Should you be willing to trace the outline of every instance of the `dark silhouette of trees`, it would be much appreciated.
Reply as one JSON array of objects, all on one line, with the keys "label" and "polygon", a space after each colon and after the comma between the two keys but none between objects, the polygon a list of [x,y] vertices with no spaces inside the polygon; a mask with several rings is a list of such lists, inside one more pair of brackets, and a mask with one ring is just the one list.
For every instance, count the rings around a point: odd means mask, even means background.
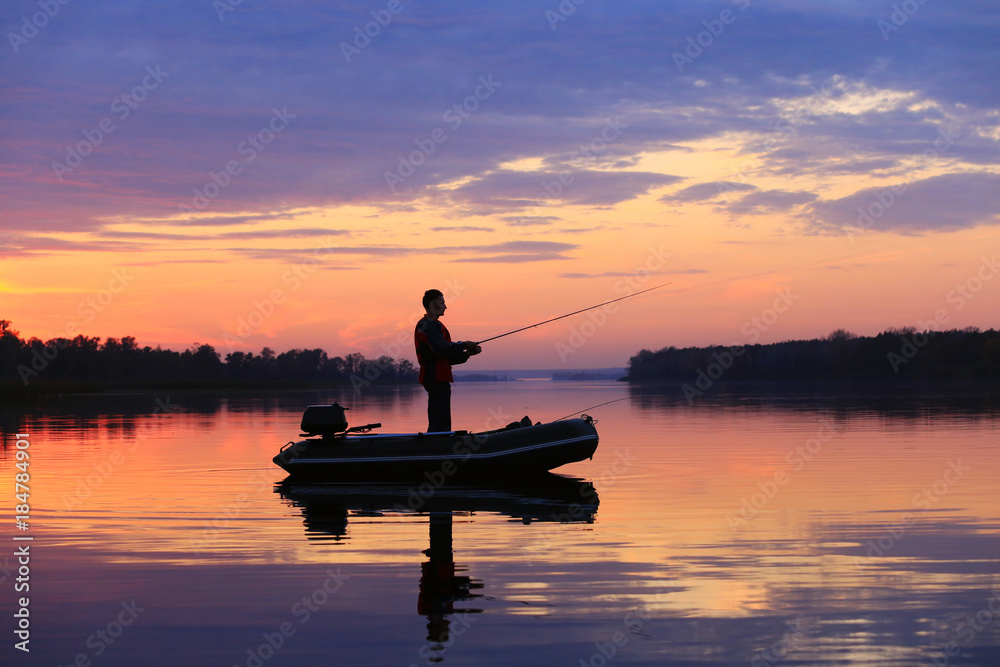
[{"label": "dark silhouette of trees", "polygon": [[711,381],[832,380],[869,379],[940,380],[949,379],[1000,380],[1000,332],[975,328],[937,332],[906,328],[886,331],[873,337],[860,337],[840,329],[823,339],[788,341],[770,344],[678,348],[668,347],[655,352],[644,349],[629,359],[627,379],[631,381],[670,381],[693,382],[703,376]]},{"label": "dark silhouette of trees", "polygon": [[212,345],[195,343],[183,352],[138,346],[134,337],[108,338],[102,344],[100,338],[79,335],[72,339],[58,338],[43,341],[35,337],[24,341],[8,320],[0,320],[0,379],[10,393],[54,383],[77,385],[154,385],[158,383],[204,383],[227,384],[254,383],[356,383],[362,377],[365,385],[376,383],[416,382],[418,373],[410,359],[396,360],[385,355],[370,361],[358,352],[332,358],[322,349],[294,349],[278,354],[266,346],[259,354],[237,351],[226,354],[224,360]]}]

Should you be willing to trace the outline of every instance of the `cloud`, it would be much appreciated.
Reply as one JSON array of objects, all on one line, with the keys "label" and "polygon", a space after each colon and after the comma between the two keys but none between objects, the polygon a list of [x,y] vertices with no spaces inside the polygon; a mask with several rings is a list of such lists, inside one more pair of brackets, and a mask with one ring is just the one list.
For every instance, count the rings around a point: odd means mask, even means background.
[{"label": "cloud", "polygon": [[455,262],[477,262],[500,263],[519,263],[543,261],[562,260],[571,259],[561,254],[552,252],[554,253],[528,253],[516,254],[514,253],[456,259]]},{"label": "cloud", "polygon": [[0,257],[9,258],[50,255],[56,253],[83,252],[111,252],[122,253],[140,251],[142,247],[134,243],[111,241],[81,241],[56,238],[44,235],[20,234],[2,234],[0,238]]},{"label": "cloud", "polygon": [[291,229],[253,230],[235,232],[186,234],[166,232],[146,232],[130,230],[103,230],[97,233],[100,237],[109,238],[161,240],[196,240],[200,241],[220,239],[230,239],[249,240],[253,239],[300,238],[342,236],[348,236],[352,233],[347,230],[335,230],[319,228],[297,228]]},{"label": "cloud", "polygon": [[230,251],[242,256],[258,260],[271,260],[285,262],[294,262],[306,259],[320,261],[347,256],[367,257],[373,259],[417,255],[444,256],[463,255],[454,261],[515,262],[540,261],[569,258],[564,254],[579,247],[575,244],[545,241],[519,240],[483,245],[419,247],[415,246],[354,246],[311,248],[231,248]]},{"label": "cloud", "polygon": [[[585,278],[624,277],[635,278],[635,272],[615,272],[589,273],[578,273],[563,273],[558,276],[562,278]],[[665,270],[659,270],[649,275],[685,275],[709,273],[709,270],[693,268],[687,269]]]},{"label": "cloud", "polygon": [[[862,2],[812,3],[693,3],[683,0],[583,4],[554,31],[534,0],[455,6],[434,0],[406,5],[349,63],[338,46],[371,17],[363,6],[297,1],[252,8],[244,3],[220,19],[211,3],[170,5],[92,0],[85,14],[55,17],[18,54],[7,53],[0,93],[6,140],[0,159],[0,230],[47,232],[97,230],[109,216],[163,218],[208,192],[202,214],[174,225],[236,226],[283,208],[361,203],[395,210],[428,202],[457,214],[505,212],[546,203],[611,207],[678,181],[681,177],[638,170],[650,154],[693,149],[694,142],[723,141],[781,175],[892,172],[932,145],[941,129],[954,125],[958,136],[945,157],[989,170],[1000,164],[1000,88],[982,83],[1000,79],[1000,54],[991,6],[976,0],[921,4],[918,14],[886,38],[877,26],[891,8]],[[673,60],[722,8],[731,9],[735,20],[680,72]],[[426,154],[396,195],[388,189],[385,174],[423,145]],[[111,106],[140,88],[150,66],[169,73],[124,115]],[[708,201],[716,196],[704,182],[664,197],[664,204]],[[88,155],[60,181],[51,165],[82,145]],[[23,3],[0,4],[0,25],[18,26],[25,11]],[[543,187],[567,169],[575,179],[552,197]],[[293,116],[280,134],[268,130],[276,108]],[[482,76],[500,83],[486,96],[475,97]],[[533,167],[516,171],[508,166],[527,159]],[[95,137],[105,118],[115,130]],[[430,140],[440,128],[444,141]]]},{"label": "cloud", "polygon": [[235,215],[180,218],[175,217],[168,220],[150,220],[155,224],[166,224],[180,226],[205,226],[209,227],[228,226],[276,221],[286,221],[303,214],[292,212],[265,212],[253,214],[241,214]]},{"label": "cloud", "polygon": [[450,192],[451,198],[457,202],[479,208],[496,210],[521,209],[553,203],[564,205],[608,206],[636,198],[652,189],[680,181],[680,177],[649,172],[608,172],[582,171],[557,173],[534,171],[529,172],[502,170],[487,174]]},{"label": "cloud", "polygon": [[252,230],[237,232],[229,232],[216,235],[217,238],[228,239],[250,239],[299,238],[345,236],[350,236],[351,232],[347,230],[318,228],[294,228],[292,229],[260,230]]},{"label": "cloud", "polygon": [[437,249],[443,252],[459,252],[474,256],[463,257],[453,261],[466,262],[519,263],[571,259],[564,254],[578,247],[574,244],[544,241],[510,241],[494,245],[457,248]]},{"label": "cloud", "polygon": [[1000,175],[976,172],[963,172],[936,176],[913,182],[867,188],[839,199],[813,202],[804,213],[814,231],[842,231],[847,228],[897,232],[952,231],[1000,222]]},{"label": "cloud", "polygon": [[562,220],[562,218],[555,216],[505,216],[500,218],[510,226],[516,227],[531,226],[545,226],[552,225]]},{"label": "cloud", "polygon": [[794,192],[779,190],[750,192],[737,201],[721,204],[720,208],[733,215],[754,215],[785,212],[818,199],[816,194],[807,192]]},{"label": "cloud", "polygon": [[[849,157],[841,158],[832,156],[827,160],[817,163],[812,160],[814,154],[810,151],[788,149],[776,151],[769,156],[769,163],[780,162],[781,164],[772,164],[771,168],[777,175],[800,176],[806,173],[814,174],[820,174],[827,177],[840,174],[852,174],[862,176],[878,173],[886,173],[901,167],[901,157],[880,157],[853,159]],[[802,165],[811,165],[806,168]]]},{"label": "cloud", "polygon": [[757,190],[756,186],[744,183],[728,181],[719,181],[711,183],[701,183],[686,187],[674,193],[662,196],[659,201],[666,203],[684,203],[706,201],[730,192],[739,192]]},{"label": "cloud", "polygon": [[488,227],[472,226],[440,226],[430,228],[431,231],[438,232],[493,232],[494,230]]}]

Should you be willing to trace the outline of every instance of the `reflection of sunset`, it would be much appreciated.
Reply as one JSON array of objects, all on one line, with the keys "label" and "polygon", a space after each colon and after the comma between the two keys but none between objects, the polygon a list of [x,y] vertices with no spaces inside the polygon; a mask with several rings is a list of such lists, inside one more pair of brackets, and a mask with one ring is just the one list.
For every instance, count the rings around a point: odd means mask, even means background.
[{"label": "reflection of sunset", "polygon": [[[753,614],[773,607],[767,589],[806,586],[864,587],[867,578],[895,567],[925,535],[947,522],[961,541],[960,527],[982,525],[996,518],[995,496],[987,492],[996,465],[992,433],[966,418],[890,418],[878,413],[782,413],[780,422],[766,422],[766,413],[752,410],[681,410],[645,415],[616,403],[601,410],[601,430],[606,434],[593,461],[567,466],[566,472],[590,476],[602,498],[596,524],[510,523],[485,512],[454,518],[456,560],[467,565],[490,564],[498,551],[530,563],[556,558],[569,569],[588,563],[598,589],[603,575],[597,560],[675,589],[655,605],[702,614]],[[298,512],[275,498],[270,489],[284,474],[265,464],[282,440],[297,432],[297,412],[263,412],[223,403],[212,419],[185,409],[183,399],[173,398],[177,411],[135,418],[98,415],[83,420],[52,416],[30,425],[36,450],[38,524],[50,543],[103,551],[114,542],[113,561],[135,563],[158,561],[178,565],[230,562],[341,562],[359,557],[370,563],[397,563],[426,547],[426,520],[412,514],[348,512],[345,538],[304,541]],[[905,521],[906,525],[882,558],[864,557],[869,543]],[[921,577],[922,587],[946,586],[952,575]],[[529,592],[555,584],[528,581],[509,585]],[[645,597],[634,590],[608,594],[641,603]],[[892,576],[909,581],[912,577],[903,570]]]},{"label": "reflection of sunset", "polygon": [[[297,437],[302,405],[338,399],[337,392],[282,392],[272,396],[195,394],[125,395],[77,399],[47,415],[27,418],[17,428],[32,433],[33,529],[51,567],[113,568],[125,582],[112,586],[104,576],[71,584],[81,604],[119,594],[154,600],[156,609],[186,609],[196,596],[213,596],[207,610],[251,596],[236,583],[247,577],[279,619],[332,573],[351,577],[327,606],[334,619],[357,613],[379,616],[404,608],[416,643],[448,644],[449,631],[478,639],[509,626],[532,635],[540,618],[555,628],[597,622],[648,633],[651,639],[628,649],[661,656],[667,631],[671,647],[702,656],[719,632],[761,646],[797,626],[797,650],[820,663],[827,642],[854,637],[856,655],[886,648],[910,653],[913,639],[885,637],[895,626],[961,612],[995,583],[996,453],[992,413],[965,404],[953,411],[925,402],[815,404],[795,393],[741,405],[715,389],[690,407],[682,397],[612,383],[461,383],[456,390],[455,424],[480,424],[490,407],[502,414],[565,414],[575,407],[629,397],[594,410],[602,440],[594,458],[556,471],[590,479],[599,498],[595,515],[568,522],[570,506],[537,504],[556,490],[538,487],[498,502],[497,490],[439,497],[436,512],[399,511],[413,490],[343,490],[277,485],[286,476],[269,461],[283,442]],[[377,416],[396,432],[423,421],[424,404],[416,392],[387,390],[339,396],[361,423]],[[196,593],[162,586],[179,578],[211,581]],[[474,612],[475,622],[465,626],[461,609]],[[10,472],[11,457],[3,455],[0,474]],[[856,636],[859,627],[870,627],[875,635]],[[363,633],[339,641],[365,641]]]}]

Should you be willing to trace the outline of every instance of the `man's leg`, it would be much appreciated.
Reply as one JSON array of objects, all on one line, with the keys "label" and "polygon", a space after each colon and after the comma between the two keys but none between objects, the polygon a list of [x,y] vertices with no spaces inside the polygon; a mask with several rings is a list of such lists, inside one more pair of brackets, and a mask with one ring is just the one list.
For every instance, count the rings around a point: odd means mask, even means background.
[{"label": "man's leg", "polygon": [[450,382],[428,382],[423,386],[428,393],[428,432],[444,432],[451,431],[451,419],[450,408],[451,386]]}]

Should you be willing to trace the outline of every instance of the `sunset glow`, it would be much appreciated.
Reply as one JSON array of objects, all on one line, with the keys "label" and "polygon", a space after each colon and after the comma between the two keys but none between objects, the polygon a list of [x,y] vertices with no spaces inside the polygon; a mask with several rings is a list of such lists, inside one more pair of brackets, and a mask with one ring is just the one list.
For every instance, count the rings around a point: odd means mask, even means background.
[{"label": "sunset glow", "polygon": [[[663,283],[666,289],[491,344],[469,369],[621,367],[641,348],[762,342],[826,336],[838,328],[869,336],[891,328],[997,327],[1000,171],[995,27],[975,4],[925,4],[901,26],[892,24],[892,7],[850,2],[836,7],[748,2],[587,4],[556,21],[537,2],[460,9],[406,2],[363,48],[349,46],[374,7],[285,6],[248,2],[220,12],[207,2],[172,7],[69,3],[31,38],[8,38],[2,83],[5,152],[0,160],[0,291],[3,314],[24,337],[134,336],[138,344],[180,349],[207,342],[220,353],[321,347],[332,354],[412,356],[410,337],[424,290],[435,286],[448,296],[446,321],[457,339],[477,340]],[[0,20],[14,35],[36,4],[16,1],[0,9]],[[776,318],[767,313],[784,293],[785,307]],[[703,46],[693,58],[688,37]]]}]

